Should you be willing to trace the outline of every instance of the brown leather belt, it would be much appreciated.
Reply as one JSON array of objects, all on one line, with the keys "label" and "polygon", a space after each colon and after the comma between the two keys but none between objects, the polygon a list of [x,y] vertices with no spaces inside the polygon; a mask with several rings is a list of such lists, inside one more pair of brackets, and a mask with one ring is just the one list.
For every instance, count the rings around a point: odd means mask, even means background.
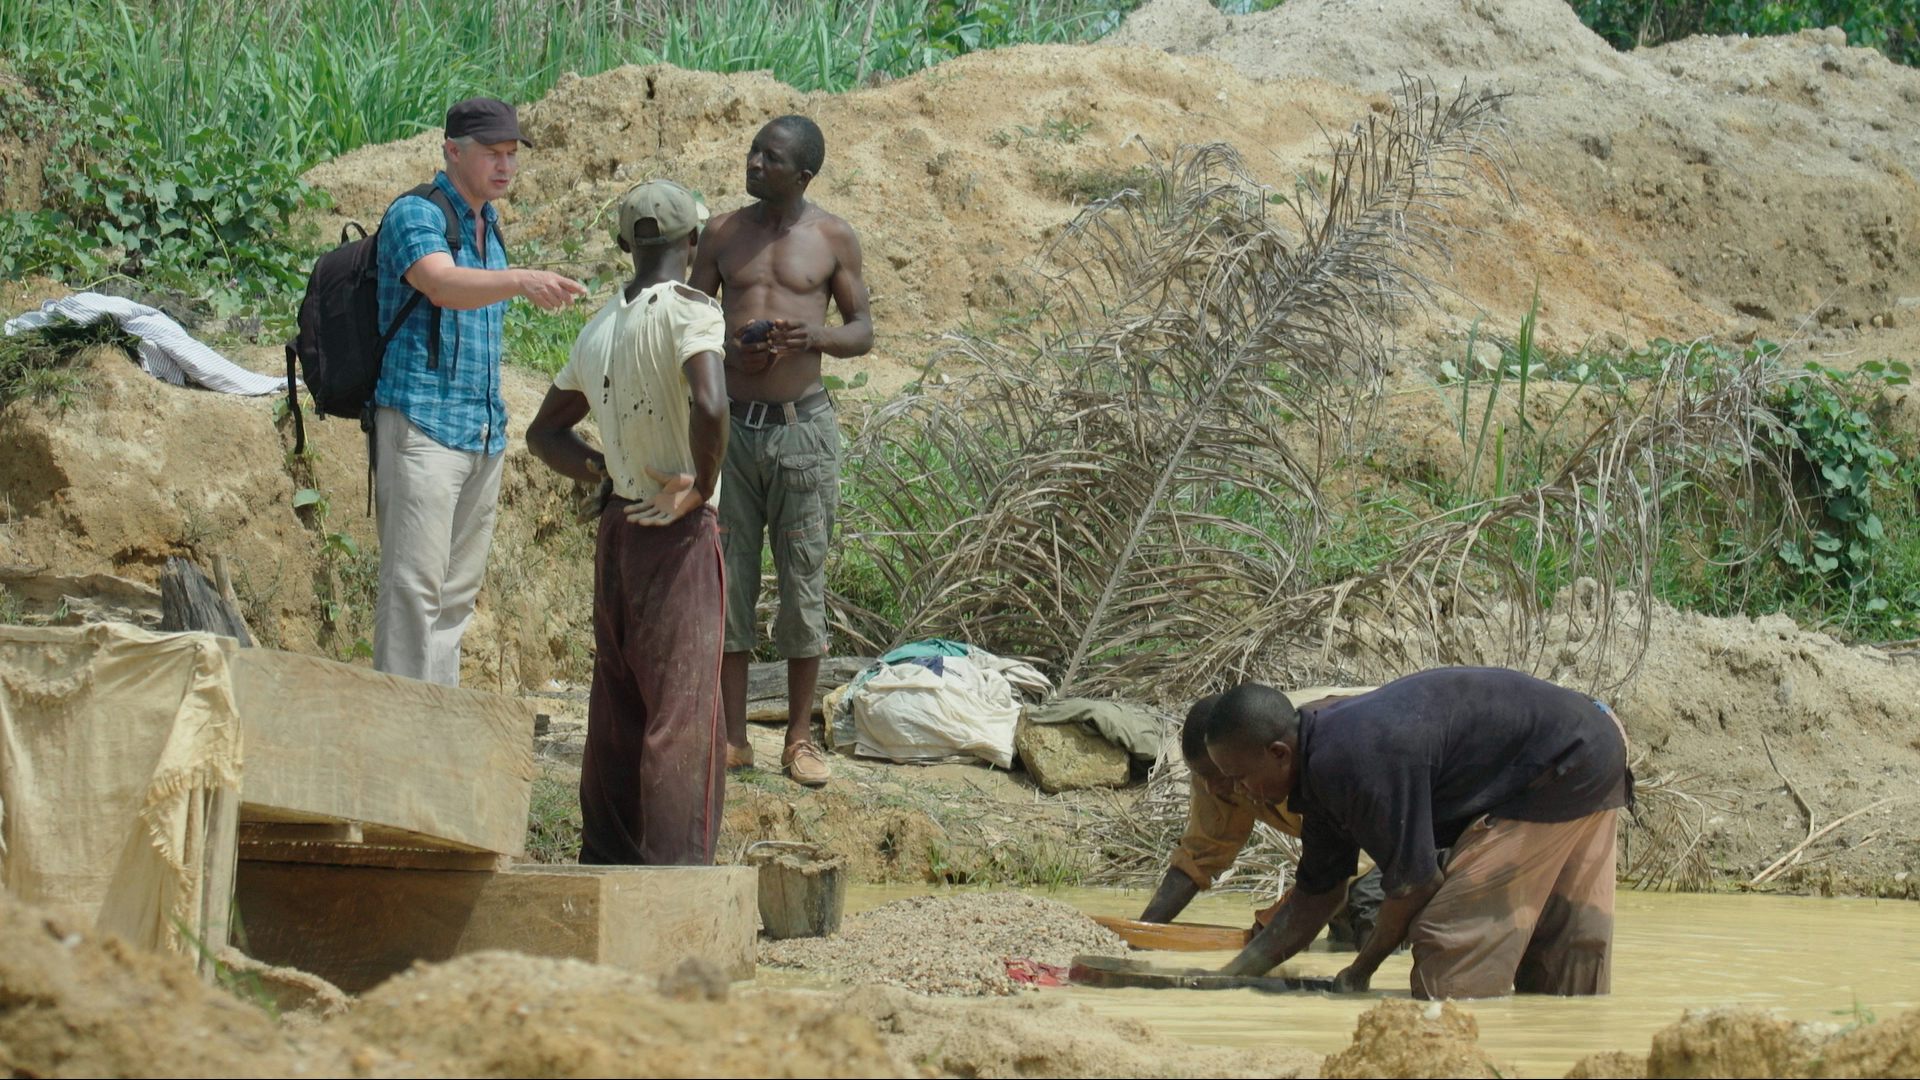
[{"label": "brown leather belt", "polygon": [[809,421],[832,406],[828,391],[822,389],[794,402],[731,401],[729,407],[731,416],[748,430],[757,430],[770,425],[785,425]]}]

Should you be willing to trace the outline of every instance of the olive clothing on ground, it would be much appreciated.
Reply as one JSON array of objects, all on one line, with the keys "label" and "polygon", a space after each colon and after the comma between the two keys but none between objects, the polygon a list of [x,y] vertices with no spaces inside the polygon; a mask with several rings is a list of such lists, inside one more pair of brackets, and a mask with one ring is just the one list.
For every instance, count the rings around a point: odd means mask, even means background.
[{"label": "olive clothing on ground", "polygon": [[1353,876],[1363,849],[1380,868],[1388,897],[1434,882],[1439,873],[1439,849],[1451,847],[1480,816],[1543,823],[1566,822],[1627,805],[1631,790],[1624,738],[1612,714],[1586,696],[1508,669],[1441,668],[1406,677],[1363,695],[1315,705],[1301,711],[1295,782],[1288,808],[1305,819],[1298,887],[1313,894],[1329,891]]},{"label": "olive clothing on ground", "polygon": [[[629,301],[624,290],[613,297],[584,327],[571,350],[569,362],[553,379],[555,388],[579,392],[588,398],[604,450],[614,495],[640,502],[655,496],[660,486],[645,473],[647,465],[666,473],[694,474],[697,470],[689,440],[691,390],[684,373],[684,362],[701,353],[725,351],[725,326],[719,303],[684,285],[663,282],[643,290]],[[718,505],[719,482],[708,504]]]},{"label": "olive clothing on ground", "polygon": [[613,498],[600,519],[595,567],[594,619],[596,650],[580,788],[582,814],[581,864],[711,865],[724,800],[725,732],[720,710],[719,677],[724,617],[724,579],[715,512],[704,506],[665,526],[643,526],[626,520],[627,499]]},{"label": "olive clothing on ground", "polygon": [[792,659],[816,658],[826,652],[825,564],[839,500],[840,437],[833,407],[823,391],[811,399],[785,405],[735,402],[723,474],[725,494],[718,504],[728,580],[725,651],[750,652],[756,645],[755,610],[761,579],[762,543],[771,542],[779,590],[779,610],[773,626],[773,641],[781,657]]},{"label": "olive clothing on ground", "polygon": [[1410,989],[1416,997],[1436,1000],[1503,996],[1511,991],[1563,995],[1589,995],[1609,993],[1615,878],[1616,812],[1604,810],[1570,821],[1546,823],[1483,817],[1465,830],[1447,862],[1443,884],[1410,927],[1408,938],[1414,960]]}]

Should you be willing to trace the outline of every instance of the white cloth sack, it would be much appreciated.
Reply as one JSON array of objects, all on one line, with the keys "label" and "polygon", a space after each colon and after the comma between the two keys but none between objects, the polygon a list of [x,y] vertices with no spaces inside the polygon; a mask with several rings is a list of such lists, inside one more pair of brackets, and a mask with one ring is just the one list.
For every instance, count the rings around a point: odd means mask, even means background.
[{"label": "white cloth sack", "polygon": [[899,762],[934,763],[956,760],[978,759],[1001,768],[1012,768],[1014,733],[1023,707],[1015,686],[1043,693],[1050,685],[1046,678],[1028,664],[1004,659],[974,648],[968,657],[934,657],[939,672],[917,660],[889,664],[853,692],[848,703],[854,721],[856,754]]},{"label": "white cloth sack", "polygon": [[142,339],[138,350],[140,366],[151,375],[178,386],[190,382],[218,392],[252,396],[272,394],[285,388],[284,378],[248,371],[193,337],[173,319],[157,309],[123,298],[84,291],[56,301],[47,301],[39,311],[30,312],[7,321],[3,327],[8,336],[34,331],[53,323],[58,316],[80,325],[89,325],[103,318],[114,318],[125,331]]},{"label": "white cloth sack", "polygon": [[206,633],[155,634],[118,623],[68,628],[0,627],[0,885],[11,895],[144,947],[194,955],[192,936],[202,925],[208,862],[231,854],[207,850],[210,807],[217,791],[237,801],[242,736],[228,672],[235,642]]}]

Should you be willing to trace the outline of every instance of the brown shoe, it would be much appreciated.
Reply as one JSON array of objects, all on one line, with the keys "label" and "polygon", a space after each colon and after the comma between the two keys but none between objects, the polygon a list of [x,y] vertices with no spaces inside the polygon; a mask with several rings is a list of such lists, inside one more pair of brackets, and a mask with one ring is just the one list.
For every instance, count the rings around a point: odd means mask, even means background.
[{"label": "brown shoe", "polygon": [[753,767],[755,763],[755,754],[751,745],[740,747],[729,744],[727,748],[727,757],[726,766],[729,771],[734,770]]},{"label": "brown shoe", "polygon": [[831,777],[831,772],[825,757],[819,748],[810,741],[801,741],[787,746],[783,752],[782,763],[790,778],[800,784],[811,787],[823,786]]}]

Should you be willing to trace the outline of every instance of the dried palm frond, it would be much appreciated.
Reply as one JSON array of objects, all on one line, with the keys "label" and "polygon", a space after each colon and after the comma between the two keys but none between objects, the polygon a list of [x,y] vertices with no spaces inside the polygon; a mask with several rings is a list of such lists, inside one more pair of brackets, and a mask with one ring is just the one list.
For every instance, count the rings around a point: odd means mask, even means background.
[{"label": "dried palm frond", "polygon": [[[1796,519],[1798,502],[1772,496],[1792,490],[1789,469],[1766,434],[1779,423],[1765,402],[1774,371],[1763,354],[1701,371],[1683,350],[1671,355],[1660,375],[1608,400],[1605,414],[1576,447],[1555,456],[1534,480],[1413,524],[1405,530],[1397,552],[1371,572],[1295,602],[1293,617],[1301,625],[1334,627],[1320,642],[1329,649],[1340,639],[1374,654],[1371,667],[1400,672],[1441,663],[1495,663],[1564,678],[1587,678],[1593,689],[1612,688],[1632,677],[1651,628],[1654,569],[1669,502],[1679,497],[1744,508],[1745,551],[1771,552]],[[1626,656],[1630,664],[1604,664],[1611,655]],[[1542,587],[1553,581],[1572,583],[1566,590]]]},{"label": "dried palm frond", "polygon": [[1647,762],[1644,756],[1633,764],[1636,775],[1636,806],[1623,833],[1620,879],[1634,889],[1691,891],[1708,887],[1713,873],[1707,861],[1707,836],[1713,814],[1730,812],[1734,802],[1730,793],[1702,788],[1699,775],[1668,772],[1646,775]]},{"label": "dried palm frond", "polygon": [[[843,607],[839,616],[856,637],[964,636],[1054,665],[1063,692],[1090,693],[1157,685],[1161,699],[1248,667],[1272,649],[1276,613],[1313,584],[1301,564],[1325,531],[1319,479],[1352,424],[1377,396],[1389,307],[1427,291],[1409,256],[1442,248],[1434,211],[1478,175],[1498,176],[1491,97],[1442,96],[1409,82],[1387,114],[1374,114],[1334,144],[1329,183],[1278,196],[1251,179],[1231,147],[1189,148],[1154,163],[1151,182],[1088,208],[1053,249],[1044,318],[1023,334],[956,341],[976,373],[896,399],[871,418],[850,456],[872,498],[847,523],[848,546],[883,579],[899,607],[887,628]],[[1312,454],[1297,453],[1299,420],[1313,424]]]}]

